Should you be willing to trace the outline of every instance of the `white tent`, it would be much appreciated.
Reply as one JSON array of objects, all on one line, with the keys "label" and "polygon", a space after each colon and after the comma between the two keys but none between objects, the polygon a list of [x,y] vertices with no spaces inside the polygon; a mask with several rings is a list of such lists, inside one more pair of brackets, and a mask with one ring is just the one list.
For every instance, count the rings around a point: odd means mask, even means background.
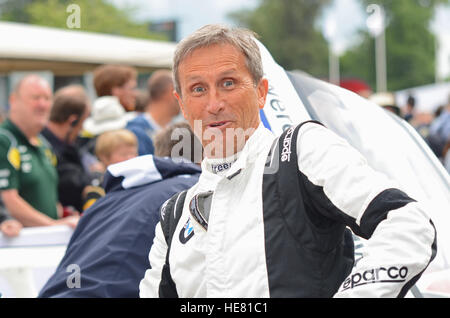
[{"label": "white tent", "polygon": [[66,29],[60,29],[30,25],[8,22],[0,22],[0,73],[25,70],[50,70],[56,75],[67,75],[82,74],[100,64],[111,63],[132,65],[139,69],[149,70],[159,68],[170,68],[176,43],[132,38]]},{"label": "white tent", "polygon": [[447,103],[450,96],[450,82],[441,82],[443,83],[438,83],[414,87],[395,92],[396,103],[400,107],[405,107],[407,99],[409,95],[415,97],[416,101],[416,107],[418,111],[423,112],[434,112],[438,107]]}]

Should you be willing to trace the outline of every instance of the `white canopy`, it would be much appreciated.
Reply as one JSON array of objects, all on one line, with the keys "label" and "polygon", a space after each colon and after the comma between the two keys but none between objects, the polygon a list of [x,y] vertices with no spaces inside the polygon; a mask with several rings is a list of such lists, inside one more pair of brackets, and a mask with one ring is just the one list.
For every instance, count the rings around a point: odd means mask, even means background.
[{"label": "white canopy", "polygon": [[66,29],[60,29],[7,22],[0,22],[0,72],[6,72],[23,69],[30,70],[51,70],[58,74],[66,74],[82,73],[100,64],[110,63],[131,65],[141,69],[170,68],[176,43],[132,38]]},{"label": "white canopy", "polygon": [[420,111],[427,112],[433,112],[440,106],[446,104],[450,95],[450,82],[444,82],[440,83],[437,83],[415,87],[410,88],[395,92],[395,96],[396,100],[398,106],[403,107],[406,105],[407,99],[409,95],[415,96],[416,102],[416,109]]}]

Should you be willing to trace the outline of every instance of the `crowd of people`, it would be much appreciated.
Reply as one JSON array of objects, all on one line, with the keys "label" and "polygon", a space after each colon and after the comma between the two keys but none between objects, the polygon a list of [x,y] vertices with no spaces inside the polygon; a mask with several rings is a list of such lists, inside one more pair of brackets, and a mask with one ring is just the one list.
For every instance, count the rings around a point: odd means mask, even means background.
[{"label": "crowd of people", "polygon": [[442,105],[438,106],[433,113],[422,113],[417,111],[415,106],[416,102],[414,96],[409,96],[405,108],[404,119],[410,123],[419,133],[424,139],[438,159],[439,159],[450,174],[450,93],[446,101],[442,101]]},{"label": "crowd of people", "polygon": [[81,216],[96,200],[105,195],[103,177],[108,166],[142,155],[154,153],[153,137],[160,130],[175,121],[180,109],[172,92],[173,88],[171,71],[161,70],[154,72],[148,81],[147,91],[137,91],[137,71],[132,67],[120,65],[103,65],[94,70],[94,85],[97,97],[92,104],[83,85],[68,85],[53,93],[49,84],[46,80],[34,74],[28,75],[21,79],[14,88],[9,98],[10,108],[8,114],[4,117],[0,126],[0,188],[1,194],[0,225],[1,233],[10,237],[18,236],[23,227],[57,225],[66,224],[75,229]]},{"label": "crowd of people", "polygon": [[417,105],[416,98],[411,94],[407,97],[405,105],[401,105],[397,102],[394,94],[389,92],[369,94],[367,98],[402,118],[414,127],[446,169],[450,173],[450,144],[450,92],[447,100],[443,100],[441,105],[438,105],[433,112],[418,110]]},{"label": "crowd of people", "polygon": [[[261,56],[253,34],[247,30],[219,25],[209,25],[201,28],[180,42],[175,50],[173,69],[154,72],[148,82],[148,93],[138,97],[136,90],[136,70],[128,66],[104,65],[94,71],[94,84],[98,97],[91,106],[82,86],[64,87],[53,95],[47,82],[35,75],[24,77],[15,88],[10,99],[10,113],[0,127],[0,187],[5,216],[3,233],[16,236],[22,226],[67,224],[75,228],[63,259],[40,293],[41,297],[385,297],[404,296],[436,255],[436,232],[425,208],[381,174],[373,170],[347,142],[319,123],[310,121],[288,129],[279,137],[273,136],[260,121],[259,112],[265,105],[269,84],[263,73]],[[353,240],[348,228],[368,241],[367,256],[355,264]],[[81,268],[82,282],[78,288],[68,288],[66,266],[76,263]],[[180,148],[174,141],[174,128],[183,135],[189,146]],[[187,122],[172,125],[181,112]],[[245,133],[244,137],[224,133],[228,129]],[[201,165],[196,164],[198,153],[202,156]]]}]

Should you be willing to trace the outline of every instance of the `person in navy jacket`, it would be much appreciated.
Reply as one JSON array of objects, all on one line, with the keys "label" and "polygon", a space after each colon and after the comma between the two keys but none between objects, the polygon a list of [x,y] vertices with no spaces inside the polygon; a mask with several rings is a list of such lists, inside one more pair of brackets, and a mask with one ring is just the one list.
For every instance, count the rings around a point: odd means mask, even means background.
[{"label": "person in navy jacket", "polygon": [[[108,167],[104,181],[106,195],[100,199],[84,213],[69,243],[65,254],[55,272],[41,290],[38,297],[139,297],[139,283],[149,265],[148,254],[153,242],[155,226],[159,221],[159,208],[169,198],[176,193],[189,188],[196,183],[201,170],[198,165],[185,161],[176,160],[166,157],[156,157],[151,155],[137,157]],[[171,130],[168,130],[167,139],[171,137]]]}]

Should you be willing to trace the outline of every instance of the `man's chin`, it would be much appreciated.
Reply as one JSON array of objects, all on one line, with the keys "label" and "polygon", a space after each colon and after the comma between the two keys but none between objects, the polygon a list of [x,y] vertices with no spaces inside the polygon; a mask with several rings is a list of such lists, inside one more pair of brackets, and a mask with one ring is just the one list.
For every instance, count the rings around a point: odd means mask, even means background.
[{"label": "man's chin", "polygon": [[229,157],[235,154],[241,150],[246,143],[241,144],[237,144],[236,142],[232,140],[227,142],[226,140],[222,140],[217,142],[213,141],[212,142],[208,141],[208,143],[204,144],[203,150],[205,157],[212,159],[225,158]]},{"label": "man's chin", "polygon": [[249,128],[245,130],[242,128],[238,128],[228,127],[225,129],[223,129],[212,127],[205,130],[202,137],[204,149],[205,156],[209,158],[225,158],[233,155],[242,150],[246,143],[249,137],[254,133],[255,129],[253,128]]},{"label": "man's chin", "polygon": [[40,133],[47,125],[48,124],[48,120],[42,120],[40,121],[34,125],[36,133],[36,135]]}]

